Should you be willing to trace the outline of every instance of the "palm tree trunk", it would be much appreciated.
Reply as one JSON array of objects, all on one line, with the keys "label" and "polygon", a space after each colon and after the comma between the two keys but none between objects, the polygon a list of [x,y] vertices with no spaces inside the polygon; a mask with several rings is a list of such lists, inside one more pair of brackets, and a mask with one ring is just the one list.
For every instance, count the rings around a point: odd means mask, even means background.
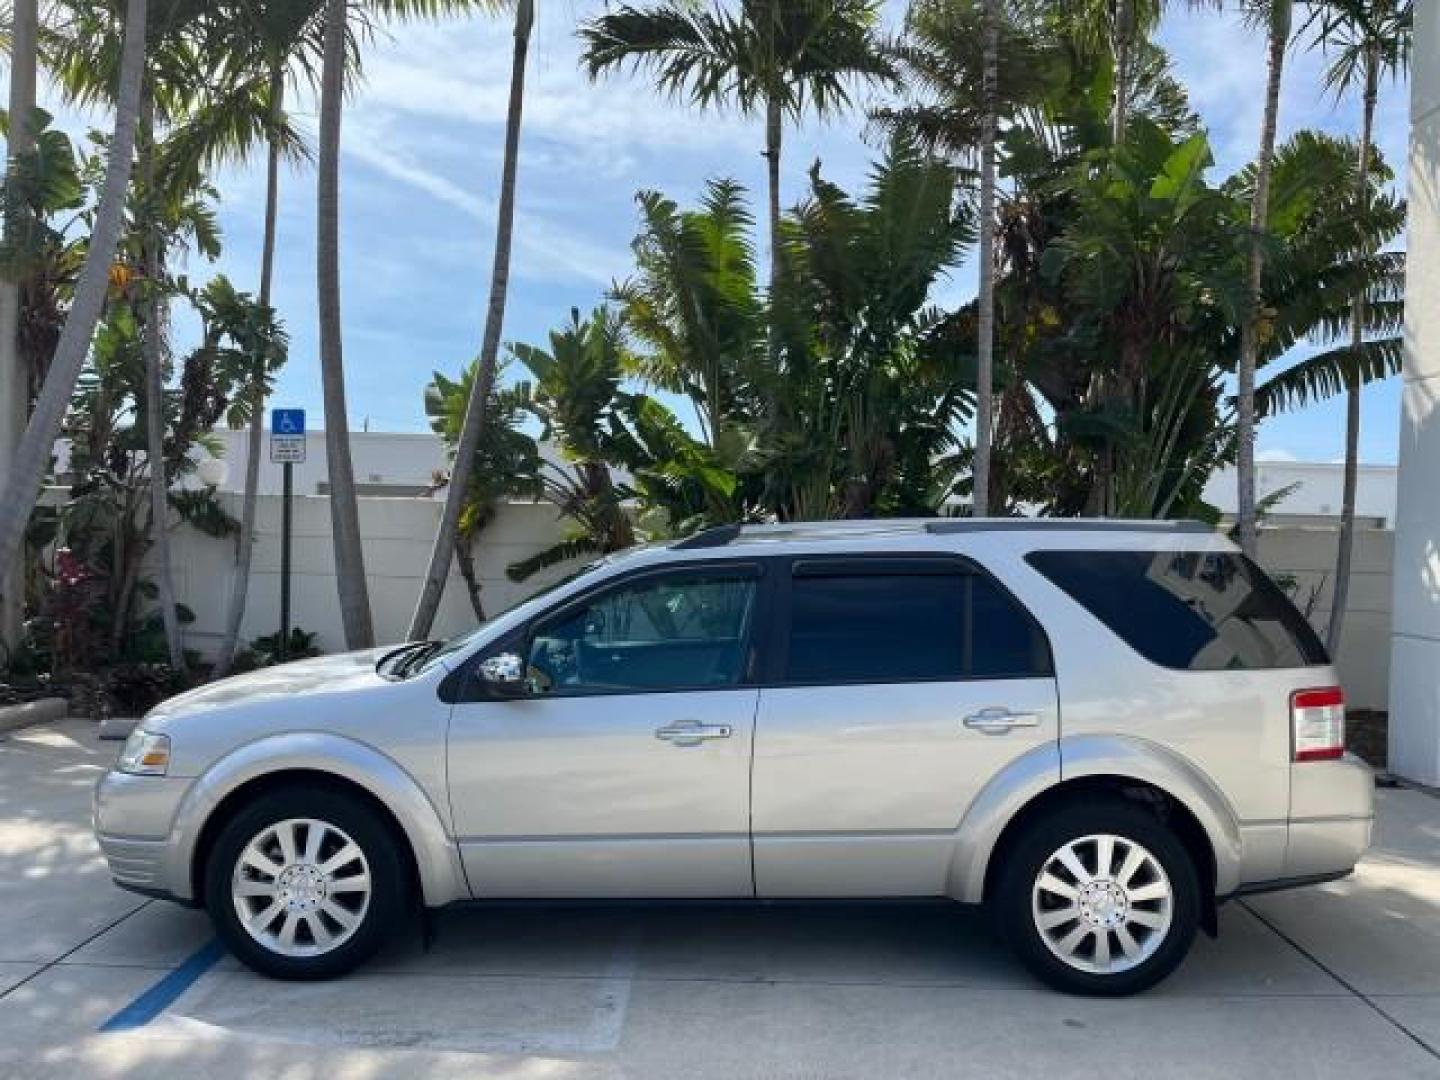
[{"label": "palm tree trunk", "polygon": [[775,95],[770,94],[766,103],[766,150],[768,198],[768,218],[770,246],[770,286],[772,294],[781,276],[783,263],[780,239],[781,211],[781,198],[780,185],[783,132],[783,115],[780,103]]},{"label": "palm tree trunk", "polygon": [[508,287],[513,227],[520,130],[523,112],[526,61],[534,17],[534,0],[518,0],[515,12],[514,38],[502,174],[490,292],[478,369],[467,404],[446,498],[427,570],[407,636],[412,640],[429,637],[454,554],[459,518],[469,485],[469,477],[486,420],[485,409],[494,382]]},{"label": "palm tree trunk", "polygon": [[342,351],[339,270],[339,156],[348,0],[326,0],[323,44],[317,186],[317,282],[320,350],[332,528],[339,604],[347,647],[353,650],[373,647],[374,638],[358,515],[358,505],[350,450]]},{"label": "palm tree trunk", "polygon": [[1110,121],[1112,145],[1118,147],[1124,142],[1129,110],[1131,73],[1133,62],[1136,14],[1133,0],[1117,0],[1111,32],[1111,42],[1113,73],[1112,104]]},{"label": "palm tree trunk", "polygon": [[[1356,493],[1358,484],[1358,454],[1361,411],[1361,388],[1357,376],[1348,380],[1346,395],[1346,434],[1344,472],[1335,575],[1326,646],[1333,659],[1338,653],[1341,642],[1348,598],[1354,542]],[[1366,49],[1361,136],[1357,185],[1358,206],[1363,214],[1368,202],[1370,165],[1372,153],[1373,121],[1378,95],[1379,59],[1372,44]],[[1352,351],[1357,354],[1363,343],[1365,312],[1365,298],[1362,291],[1352,301],[1350,342]]]},{"label": "palm tree trunk", "polygon": [[995,144],[997,121],[996,93],[998,53],[997,0],[984,0],[984,51],[982,81],[982,106],[980,202],[979,271],[977,369],[976,440],[973,468],[973,514],[977,517],[988,517],[990,504],[991,457],[993,437],[993,397],[995,187],[996,179]]},{"label": "palm tree trunk", "polygon": [[1237,430],[1238,534],[1242,550],[1253,559],[1257,548],[1255,472],[1255,378],[1259,347],[1258,340],[1264,254],[1261,241],[1267,227],[1268,205],[1284,58],[1290,32],[1291,0],[1271,0],[1268,37],[1267,80],[1261,139],[1256,168],[1256,185],[1251,207],[1246,309],[1241,334],[1241,347],[1238,367]]},{"label": "palm tree trunk", "polygon": [[[242,502],[241,529],[238,537],[235,572],[227,613],[225,630],[213,674],[216,678],[226,675],[233,663],[247,603],[258,497],[260,459],[263,451],[265,363],[261,357],[255,363],[252,410],[248,432],[246,470]],[[262,307],[269,307],[272,288],[278,208],[278,189],[281,146],[273,128],[268,141],[264,221],[258,301]],[[273,127],[278,127],[283,111],[284,66],[278,65],[272,70],[270,84],[271,120]]]},{"label": "palm tree trunk", "polygon": [[470,603],[477,622],[483,623],[487,618],[481,597],[481,586],[476,573],[473,548],[474,536],[468,535],[457,539],[455,551],[455,559],[462,578],[465,584]]},{"label": "palm tree trunk", "polygon": [[0,587],[9,582],[17,564],[23,536],[78,376],[85,359],[107,293],[109,269],[123,225],[126,194],[130,175],[145,59],[146,0],[127,0],[125,29],[115,118],[107,165],[89,245],[62,333],[43,385],[0,498]]},{"label": "palm tree trunk", "polygon": [[[19,345],[20,281],[0,278],[0,476],[8,475],[25,429],[29,395],[29,375]],[[15,0],[12,11],[9,108],[10,119],[7,175],[13,175],[15,160],[33,150],[34,141],[31,122],[35,104],[38,27],[38,0]],[[18,646],[23,635],[24,569],[17,565],[0,588],[0,644],[8,650]],[[6,236],[12,236],[20,223],[16,217],[18,208],[11,206],[5,225]]]},{"label": "palm tree trunk", "polygon": [[[145,376],[145,424],[156,588],[171,668],[176,673],[184,672],[184,654],[174,588],[168,529],[168,487],[164,451],[165,408],[163,371],[165,356],[166,313],[163,293],[164,263],[161,238],[153,219],[143,223],[142,258],[145,281],[142,348]],[[142,92],[138,137],[138,158],[147,216],[156,214],[157,198],[154,190],[155,124],[153,94],[147,86]]]}]

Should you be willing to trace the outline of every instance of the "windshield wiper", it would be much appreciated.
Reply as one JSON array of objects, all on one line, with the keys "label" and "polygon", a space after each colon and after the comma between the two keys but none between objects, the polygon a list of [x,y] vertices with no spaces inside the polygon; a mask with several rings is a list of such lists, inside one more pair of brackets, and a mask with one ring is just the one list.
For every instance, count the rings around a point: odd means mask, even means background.
[{"label": "windshield wiper", "polygon": [[403,679],[415,665],[418,657],[431,655],[443,642],[426,640],[406,643],[384,654],[377,660],[375,670],[380,674],[388,678]]}]

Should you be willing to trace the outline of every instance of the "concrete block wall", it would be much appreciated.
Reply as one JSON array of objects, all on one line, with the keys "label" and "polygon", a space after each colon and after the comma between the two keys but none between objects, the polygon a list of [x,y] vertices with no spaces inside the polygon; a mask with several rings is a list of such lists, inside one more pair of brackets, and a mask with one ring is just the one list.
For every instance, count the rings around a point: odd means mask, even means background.
[{"label": "concrete block wall", "polygon": [[[371,605],[378,643],[403,641],[442,508],[439,502],[426,499],[360,499],[360,520]],[[298,495],[294,501],[291,602],[292,624],[318,634],[318,645],[328,653],[345,649],[336,591],[328,498]],[[477,574],[482,584],[482,601],[488,614],[503,610],[573,568],[558,566],[517,585],[506,577],[505,567],[554,543],[565,530],[551,506],[509,503],[485,531],[476,551]],[[235,539],[218,540],[183,526],[174,532],[173,549],[177,596],[197,614],[195,622],[186,627],[186,645],[210,656],[220,643],[235,570]],[[242,631],[244,641],[276,631],[279,625],[281,498],[260,496],[249,595]],[[476,625],[462,578],[452,569],[434,628],[434,637],[451,636]],[[228,511],[239,518],[239,495],[221,494]]]},{"label": "concrete block wall", "polygon": [[[1336,661],[1350,706],[1383,709],[1388,703],[1394,533],[1386,530],[1360,528],[1356,532],[1346,618]],[[1327,632],[1333,595],[1337,532],[1333,527],[1284,526],[1260,530],[1258,560],[1271,575],[1294,579],[1293,599],[1304,610],[1313,593],[1315,598],[1308,615],[1323,640]]]}]

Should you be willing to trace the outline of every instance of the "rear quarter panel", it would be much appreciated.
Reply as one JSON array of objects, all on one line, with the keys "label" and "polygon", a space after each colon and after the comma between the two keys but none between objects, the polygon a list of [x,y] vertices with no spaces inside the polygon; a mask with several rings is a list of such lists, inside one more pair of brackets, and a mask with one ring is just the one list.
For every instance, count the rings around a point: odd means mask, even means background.
[{"label": "rear quarter panel", "polygon": [[[1114,736],[1143,740],[1181,758],[1212,785],[1233,818],[1241,839],[1236,883],[1281,877],[1284,871],[1291,798],[1291,741],[1289,699],[1293,690],[1329,684],[1335,673],[1327,667],[1258,671],[1179,672],[1152,663],[1133,650],[1086,609],[1024,560],[1029,551],[1127,548],[1161,551],[1178,548],[1232,552],[1235,548],[1222,538],[1188,535],[1178,544],[1175,535],[1140,536],[1073,533],[1050,537],[976,538],[977,555],[1001,572],[1012,589],[1043,622],[1051,639],[1061,706],[1061,779],[1076,776],[1077,764],[1067,766],[1066,743],[1073,739]],[[1171,792],[1185,801],[1186,792]]]}]

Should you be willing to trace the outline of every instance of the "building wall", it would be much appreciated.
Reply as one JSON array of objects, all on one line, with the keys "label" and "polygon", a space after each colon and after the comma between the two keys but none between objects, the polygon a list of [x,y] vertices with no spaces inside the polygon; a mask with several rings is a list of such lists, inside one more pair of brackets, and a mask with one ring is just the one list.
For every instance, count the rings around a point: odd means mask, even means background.
[{"label": "building wall", "polygon": [[[1389,666],[1392,595],[1391,581],[1395,533],[1375,528],[1356,528],[1347,615],[1336,660],[1349,705],[1356,707],[1386,709],[1389,695]],[[1282,526],[1260,530],[1258,560],[1287,590],[1324,639],[1330,615],[1337,529],[1323,526]]]},{"label": "building wall", "polygon": [[[1317,517],[1338,517],[1341,510],[1343,486],[1343,465],[1339,463],[1297,462],[1262,460],[1256,464],[1256,497],[1261,499],[1278,492],[1293,488],[1265,512],[1270,521]],[[1395,518],[1397,466],[1361,464],[1358,469],[1356,500],[1356,517],[1384,527],[1392,527]],[[1228,467],[1213,473],[1204,487],[1203,498],[1227,516],[1235,513],[1238,499],[1237,478],[1234,468]]]},{"label": "building wall", "polygon": [[[442,508],[439,502],[426,499],[360,499],[360,523],[375,631],[379,643],[404,641]],[[291,602],[291,624],[318,634],[318,645],[326,652],[343,651],[344,639],[337,598],[328,498],[297,495],[294,501]],[[489,613],[501,611],[572,568],[554,567],[520,584],[509,581],[505,567],[552,544],[564,531],[554,510],[547,505],[507,504],[485,530],[476,551],[477,574],[482,584],[482,602]],[[196,613],[196,621],[185,628],[187,646],[211,656],[220,643],[235,570],[235,539],[218,540],[183,526],[175,532],[172,547],[177,597]],[[246,641],[279,630],[281,498],[261,495],[258,502],[256,539],[242,639]],[[476,624],[462,578],[452,570],[432,634],[444,638],[471,628]],[[221,498],[232,515],[240,516],[239,496],[222,492]]]}]

